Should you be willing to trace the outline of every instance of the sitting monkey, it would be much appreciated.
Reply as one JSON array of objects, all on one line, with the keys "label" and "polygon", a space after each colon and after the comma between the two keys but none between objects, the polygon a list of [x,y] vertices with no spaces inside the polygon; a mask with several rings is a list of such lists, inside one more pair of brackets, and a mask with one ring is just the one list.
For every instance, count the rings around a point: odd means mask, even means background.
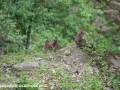
[{"label": "sitting monkey", "polygon": [[52,48],[52,46],[48,40],[46,40],[44,44],[44,47],[45,51],[51,50]]},{"label": "sitting monkey", "polygon": [[52,42],[52,46],[54,50],[55,53],[56,51],[57,50],[61,48],[61,47],[56,39],[53,39]]},{"label": "sitting monkey", "polygon": [[84,38],[85,33],[86,34],[84,30],[82,30],[76,35],[75,40],[76,45],[80,46],[84,46],[86,44],[86,40]]}]

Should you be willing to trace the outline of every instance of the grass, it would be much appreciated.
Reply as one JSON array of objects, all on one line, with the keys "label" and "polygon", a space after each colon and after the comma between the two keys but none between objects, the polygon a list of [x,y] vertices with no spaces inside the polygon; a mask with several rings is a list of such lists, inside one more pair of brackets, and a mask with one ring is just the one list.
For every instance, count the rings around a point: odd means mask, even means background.
[{"label": "grass", "polygon": [[[102,90],[104,87],[104,85],[101,79],[99,74],[92,75],[90,72],[89,68],[86,65],[85,69],[86,69],[82,76],[78,75],[76,77],[72,71],[70,71],[64,70],[66,65],[62,65],[58,66],[56,65],[52,66],[48,65],[50,64],[46,65],[43,60],[43,62],[40,63],[40,67],[38,69],[31,71],[12,70],[8,70],[7,72],[0,70],[1,77],[0,78],[1,85],[10,85],[10,84],[19,86],[22,85],[27,85],[31,87],[31,88],[21,89],[20,87],[15,90],[39,90],[41,88],[52,89],[52,88],[57,90],[61,88],[63,90],[71,90],[75,89],[80,90]],[[4,58],[0,61],[1,63],[1,67],[5,65],[10,65],[15,63],[19,63],[25,61],[34,61],[32,57],[35,56],[39,57],[46,58],[53,55],[53,52],[52,54],[48,52],[48,53],[41,53],[36,52],[35,54],[25,55],[21,54],[5,55]],[[21,77],[16,77],[15,74],[19,74],[20,76]],[[32,88],[32,87],[36,87],[37,88]],[[40,86],[39,88],[37,87]],[[8,89],[10,90],[10,88]]]}]

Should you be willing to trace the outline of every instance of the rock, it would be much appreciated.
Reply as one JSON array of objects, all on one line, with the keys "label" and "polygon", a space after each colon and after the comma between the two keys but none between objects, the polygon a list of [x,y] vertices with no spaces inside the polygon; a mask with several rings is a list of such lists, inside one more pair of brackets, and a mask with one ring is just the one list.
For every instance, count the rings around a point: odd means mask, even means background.
[{"label": "rock", "polygon": [[109,2],[114,5],[119,7],[120,9],[120,2],[114,1]]},{"label": "rock", "polygon": [[102,23],[102,17],[98,16],[93,23],[96,27],[100,27]]},{"label": "rock", "polygon": [[106,14],[108,19],[110,19],[114,20],[114,21],[118,26],[120,23],[120,11],[119,7],[120,9],[120,4],[119,0],[118,1],[116,0],[110,0],[110,4],[109,2],[107,6],[105,9],[105,14]]},{"label": "rock", "polygon": [[32,58],[36,61],[39,61],[43,59],[38,57],[34,57]]},{"label": "rock", "polygon": [[32,70],[39,67],[39,62],[24,62],[17,64],[13,65],[13,68],[20,70]]},{"label": "rock", "polygon": [[105,90],[113,90],[113,89],[109,87],[105,87]]},{"label": "rock", "polygon": [[72,12],[77,12],[79,8],[79,7],[75,5],[71,7]]},{"label": "rock", "polygon": [[107,9],[103,12],[110,14],[112,14],[116,15],[120,12],[114,9]]},{"label": "rock", "polygon": [[114,67],[119,69],[120,67],[120,57],[115,58],[112,56],[110,56],[110,61],[113,63]]},{"label": "rock", "polygon": [[[105,31],[114,29],[115,31],[115,29],[118,30],[120,29],[120,27],[115,27],[117,26],[115,25],[120,26],[120,0],[106,0],[105,3],[106,3],[106,7],[105,7],[101,9],[104,13],[102,14],[106,17],[98,16],[97,17],[93,23],[99,31],[100,30],[102,29],[102,31]],[[102,5],[101,1],[103,0],[92,0],[95,4],[95,6],[101,6]],[[103,21],[106,20],[107,21],[112,20],[112,22],[108,24],[105,22]],[[107,24],[107,26],[104,26],[104,24]],[[102,32],[103,34],[107,32]],[[111,24],[114,22],[114,25]]]},{"label": "rock", "polygon": [[66,50],[64,53],[65,56],[69,56],[71,52],[70,50]]},{"label": "rock", "polygon": [[119,45],[118,50],[120,50],[120,46]]},{"label": "rock", "polygon": [[110,28],[110,26],[104,25],[103,24],[101,31],[103,32],[107,32]]}]

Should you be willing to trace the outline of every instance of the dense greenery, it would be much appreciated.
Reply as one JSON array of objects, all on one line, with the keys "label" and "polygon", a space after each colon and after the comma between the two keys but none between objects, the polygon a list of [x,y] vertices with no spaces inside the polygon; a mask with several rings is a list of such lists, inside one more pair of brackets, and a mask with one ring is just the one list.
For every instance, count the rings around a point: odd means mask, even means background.
[{"label": "dense greenery", "polygon": [[[101,11],[97,9],[94,9],[94,7],[93,3],[90,2],[86,0],[86,1],[81,0],[76,1],[76,0],[71,1],[59,0],[57,1],[53,0],[49,1],[45,0],[46,1],[34,0],[26,0],[28,1],[20,0],[16,0],[18,1],[13,0],[9,1],[7,0],[3,0],[3,2],[1,2],[2,9],[1,12],[2,13],[1,18],[3,22],[1,22],[1,30],[4,32],[8,31],[7,36],[3,35],[8,38],[5,39],[7,39],[17,41],[25,43],[26,41],[25,39],[27,35],[27,31],[29,31],[29,27],[31,27],[32,32],[31,33],[31,48],[29,49],[42,48],[43,46],[43,42],[47,39],[52,40],[50,39],[56,38],[59,40],[62,46],[65,46],[72,42],[73,42],[75,36],[77,32],[81,29],[85,29],[86,31],[90,31],[94,29],[93,27],[92,29],[90,22],[91,22],[95,19],[97,15],[101,13]],[[88,3],[88,6],[85,7],[85,4]],[[4,28],[7,27],[9,28]]]},{"label": "dense greenery", "polygon": [[[30,43],[30,52],[35,50],[35,52],[38,48],[42,49],[43,47],[44,42],[46,39],[51,40],[54,38],[58,39],[62,47],[66,46],[71,43],[74,42],[74,38],[78,31],[82,29],[84,29],[87,33],[86,37],[87,41],[90,41],[87,43],[91,43],[95,42],[96,43],[98,48],[97,49],[100,54],[111,47],[114,49],[109,51],[114,51],[116,50],[112,44],[113,43],[112,39],[119,39],[119,36],[117,36],[111,37],[110,31],[106,36],[101,35],[96,32],[96,28],[92,23],[96,18],[99,14],[100,17],[103,13],[100,9],[96,9],[95,10],[94,5],[91,1],[87,0],[68,0],[70,1],[62,0],[57,0],[59,1],[53,0],[26,0],[28,1],[20,0],[10,0],[12,1],[6,0],[2,0],[1,4],[0,2],[1,7],[0,14],[1,12],[0,18],[1,22],[0,23],[0,28],[1,38],[7,40],[14,42],[14,43],[15,44],[10,44],[5,47],[10,51],[17,51],[22,50],[24,49],[23,45],[27,46],[28,48]],[[28,34],[30,31],[30,42],[29,44]],[[106,22],[105,19],[103,23],[110,23],[108,22],[110,21]],[[17,48],[12,48],[13,45]],[[109,42],[105,42],[108,41],[109,39]],[[119,44],[119,43],[120,42],[116,43]]]},{"label": "dense greenery", "polygon": [[[0,3],[0,49],[3,49],[2,48],[7,50],[9,55],[10,54],[16,52],[18,53],[23,52],[25,49],[27,53],[31,54],[35,52],[40,52],[41,55],[42,53],[45,39],[46,40],[47,39],[51,41],[55,37],[60,43],[62,47],[68,46],[70,44],[74,43],[74,39],[76,34],[82,29],[86,30],[86,35],[85,37],[87,44],[85,48],[84,49],[85,52],[94,57],[91,58],[92,61],[98,60],[101,66],[105,66],[106,64],[106,56],[111,53],[120,54],[120,52],[116,46],[120,46],[120,32],[119,32],[114,28],[115,24],[112,20],[106,20],[104,16],[103,12],[100,8],[104,5],[95,7],[94,3],[92,1],[88,0],[1,0]],[[105,24],[112,26],[109,31],[105,33],[101,33],[100,30],[101,28],[96,27],[93,23],[97,17],[98,16],[99,16],[103,18],[102,23]],[[103,87],[100,81],[99,84],[100,89],[99,90]],[[98,82],[99,80],[93,77],[92,79],[97,80],[94,82]],[[66,83],[70,84],[67,80]],[[93,87],[96,89],[97,85],[96,87]],[[86,88],[83,90],[87,90]],[[20,61],[15,61],[18,62]]]}]

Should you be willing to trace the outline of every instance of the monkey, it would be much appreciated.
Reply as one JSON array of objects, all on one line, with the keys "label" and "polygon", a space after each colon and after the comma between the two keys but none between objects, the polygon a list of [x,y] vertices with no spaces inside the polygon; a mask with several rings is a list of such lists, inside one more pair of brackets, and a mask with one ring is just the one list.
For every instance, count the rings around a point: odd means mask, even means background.
[{"label": "monkey", "polygon": [[82,30],[76,35],[75,40],[76,45],[80,46],[84,46],[86,44],[86,40],[84,39],[84,35],[87,33],[83,30]]},{"label": "monkey", "polygon": [[2,50],[1,49],[0,54],[3,55],[7,54],[7,51],[6,50]]},{"label": "monkey", "polygon": [[44,44],[44,47],[45,51],[51,50],[52,49],[52,45],[51,44],[47,39]]},{"label": "monkey", "polygon": [[56,51],[57,50],[61,48],[61,47],[56,39],[53,39],[52,42],[52,46],[54,50],[55,53]]}]

